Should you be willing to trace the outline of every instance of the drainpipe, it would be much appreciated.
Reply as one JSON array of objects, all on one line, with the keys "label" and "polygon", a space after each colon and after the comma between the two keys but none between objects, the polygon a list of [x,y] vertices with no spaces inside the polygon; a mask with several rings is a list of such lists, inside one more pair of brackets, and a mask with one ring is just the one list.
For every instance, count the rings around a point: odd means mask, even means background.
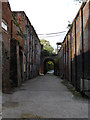
[{"label": "drainpipe", "polygon": [[13,38],[13,20],[11,20],[11,41]]},{"label": "drainpipe", "polygon": [[28,26],[26,24],[26,77],[28,80]]},{"label": "drainpipe", "polygon": [[75,22],[75,87],[77,91],[77,42],[76,35],[77,37],[76,30],[76,19]]},{"label": "drainpipe", "polygon": [[81,30],[82,34],[82,80],[83,86],[82,90],[84,91],[84,41],[83,37],[84,39],[83,28],[83,8],[81,8],[81,23],[82,27],[81,25],[82,32]]}]

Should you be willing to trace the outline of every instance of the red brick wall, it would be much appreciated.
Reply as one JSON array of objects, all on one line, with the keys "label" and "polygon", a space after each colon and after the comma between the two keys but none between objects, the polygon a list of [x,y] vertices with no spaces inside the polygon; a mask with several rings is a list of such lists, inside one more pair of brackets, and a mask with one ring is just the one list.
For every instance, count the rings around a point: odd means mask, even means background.
[{"label": "red brick wall", "polygon": [[90,79],[90,2],[88,2],[88,5],[87,3],[83,10],[83,15],[84,13],[83,20],[83,24],[84,22],[83,27],[83,33],[84,47],[84,75],[85,79]]},{"label": "red brick wall", "polygon": [[[26,34],[26,27],[25,27],[28,23],[29,25],[29,22],[26,17],[24,12],[13,12],[13,13],[15,16],[17,20],[17,21],[19,24],[24,35]],[[24,38],[23,39],[19,41],[21,46],[24,48],[24,46],[25,42],[26,42]],[[17,37],[17,36],[16,35],[16,37]]]},{"label": "red brick wall", "polygon": [[[60,60],[59,64],[63,64],[64,61],[64,68],[63,66],[64,72],[64,76],[66,77],[63,77],[68,79],[68,73],[69,75],[69,79],[76,89],[80,91],[81,78],[82,79],[88,79],[89,81],[90,77],[90,51],[89,53],[90,49],[90,43],[89,45],[90,41],[90,1],[88,2],[87,3],[82,5],[79,11],[72,24],[72,26],[70,32],[68,32],[64,40],[63,45],[64,52],[63,54],[64,58],[63,62],[61,58],[62,58],[62,50],[59,51]],[[68,49],[68,44],[69,42],[69,50],[70,48],[69,52],[67,51]],[[67,40],[67,36],[69,36],[68,38],[68,43]],[[65,50],[65,46],[66,44],[66,48],[67,50]],[[59,73],[62,74],[62,73],[63,72]],[[70,33],[70,37],[69,35]],[[69,74],[68,72],[69,70]]]},{"label": "red brick wall", "polygon": [[74,61],[75,55],[75,23],[74,23],[72,28],[71,37],[71,54],[72,52],[71,57],[71,66],[72,66],[71,71],[72,75],[71,73],[71,80],[73,85],[75,85],[75,59]]},{"label": "red brick wall", "polygon": [[71,44],[70,33],[68,36],[68,79],[71,83]]},{"label": "red brick wall", "polygon": [[[1,24],[0,25],[0,90],[2,86],[2,33]],[[0,23],[1,23],[2,13],[2,4],[0,0]]]},{"label": "red brick wall", "polygon": [[59,61],[59,73],[62,79],[64,76],[64,50],[63,45],[58,53]]},{"label": "red brick wall", "polygon": [[[29,25],[30,28],[30,23],[25,13],[21,11],[21,12],[13,12],[14,15],[15,15],[15,17],[16,17],[17,21],[19,24],[22,30],[23,33],[24,35],[24,38],[18,42],[20,42],[20,44],[23,48],[24,49],[24,52],[26,54],[26,56],[24,56],[23,60],[24,60],[24,65],[26,70],[25,70],[25,75],[27,77],[28,80],[30,72],[29,70],[30,67],[29,67],[29,64],[28,63],[30,63],[30,61],[29,58],[31,57],[29,55],[30,53],[27,54],[27,49],[30,49],[28,48],[30,44],[30,34],[28,29],[28,35],[27,34],[26,26]],[[27,36],[26,36],[27,35]],[[28,39],[28,40],[27,39]],[[26,41],[27,40],[27,41]],[[27,56],[27,57],[26,56]],[[26,57],[26,58],[25,58]]]},{"label": "red brick wall", "polygon": [[4,2],[2,4],[2,19],[7,23],[8,27],[8,31],[6,32],[3,28],[2,31],[2,37],[3,43],[2,48],[3,52],[2,57],[2,72],[3,86],[3,90],[6,91],[7,89],[8,87],[9,89],[9,80],[10,66],[10,46],[11,32],[11,23],[12,15],[9,4],[10,3]]},{"label": "red brick wall", "polygon": [[[16,31],[19,31],[19,27],[13,22],[12,23],[12,32],[11,47],[11,54],[10,69],[10,77],[12,81],[14,86],[20,86],[21,84],[21,76],[22,72],[21,74],[21,68],[20,64],[24,65],[23,64],[23,63],[24,62],[20,63],[20,59],[21,55],[20,57],[20,51],[23,55],[22,48],[19,47],[23,47],[21,43],[22,43],[23,39],[20,35],[16,34],[19,33]],[[13,68],[13,64],[15,64],[14,70]],[[23,67],[22,70],[23,72]],[[23,58],[22,59],[23,61]],[[23,78],[22,79],[23,81]]]},{"label": "red brick wall", "polygon": [[[2,2],[0,0],[0,23],[1,23],[2,15]],[[0,25],[0,34],[2,30],[1,28],[1,24]]]}]

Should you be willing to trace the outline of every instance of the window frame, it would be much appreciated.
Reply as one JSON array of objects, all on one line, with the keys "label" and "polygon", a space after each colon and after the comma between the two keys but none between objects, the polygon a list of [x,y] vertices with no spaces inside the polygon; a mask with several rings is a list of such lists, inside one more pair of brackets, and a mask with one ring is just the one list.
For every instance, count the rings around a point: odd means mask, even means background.
[{"label": "window frame", "polygon": [[8,26],[7,22],[3,19],[2,18],[1,25],[2,29],[7,32],[8,32]]}]

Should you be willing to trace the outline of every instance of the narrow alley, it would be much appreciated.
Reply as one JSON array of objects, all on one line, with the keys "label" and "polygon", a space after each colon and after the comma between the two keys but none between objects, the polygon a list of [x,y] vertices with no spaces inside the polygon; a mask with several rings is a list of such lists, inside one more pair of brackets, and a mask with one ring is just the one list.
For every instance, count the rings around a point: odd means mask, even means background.
[{"label": "narrow alley", "polygon": [[[87,0],[80,5],[74,15],[74,8],[76,8],[74,1],[71,3],[71,0],[67,1],[72,5],[70,5],[64,0],[62,4],[60,0],[56,1],[54,0],[49,3],[49,1],[45,0],[46,5],[41,0],[33,3],[33,0],[21,1],[19,4],[18,0],[12,3],[11,0],[4,0],[7,2],[0,1],[1,10],[0,11],[1,18],[0,23],[1,21],[0,30],[0,49],[1,53],[0,58],[1,71],[0,78],[1,82],[0,83],[2,89],[2,93],[0,93],[0,117],[5,118],[66,118],[88,118],[89,107],[90,87],[90,26],[90,0]],[[42,9],[41,6],[44,8],[43,6],[48,6],[49,9]],[[56,12],[54,11],[58,8]],[[18,10],[16,6],[18,6]],[[32,17],[35,16],[35,18]]]},{"label": "narrow alley", "polygon": [[9,94],[4,94],[3,92],[3,118],[88,118],[88,100],[84,98],[75,96],[68,90],[66,86],[62,84],[62,80],[58,77],[53,75],[47,74],[44,76],[39,76],[28,81],[22,84],[22,86],[16,89],[13,93]]}]

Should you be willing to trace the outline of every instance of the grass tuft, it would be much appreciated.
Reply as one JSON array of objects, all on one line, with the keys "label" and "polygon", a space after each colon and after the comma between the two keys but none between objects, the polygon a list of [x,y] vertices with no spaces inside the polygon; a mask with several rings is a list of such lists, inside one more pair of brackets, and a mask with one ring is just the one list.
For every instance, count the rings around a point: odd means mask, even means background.
[{"label": "grass tuft", "polygon": [[83,97],[79,94],[81,93],[79,93],[72,87],[66,82],[65,81],[61,81],[62,84],[66,86],[69,91],[75,96],[78,97]]}]

